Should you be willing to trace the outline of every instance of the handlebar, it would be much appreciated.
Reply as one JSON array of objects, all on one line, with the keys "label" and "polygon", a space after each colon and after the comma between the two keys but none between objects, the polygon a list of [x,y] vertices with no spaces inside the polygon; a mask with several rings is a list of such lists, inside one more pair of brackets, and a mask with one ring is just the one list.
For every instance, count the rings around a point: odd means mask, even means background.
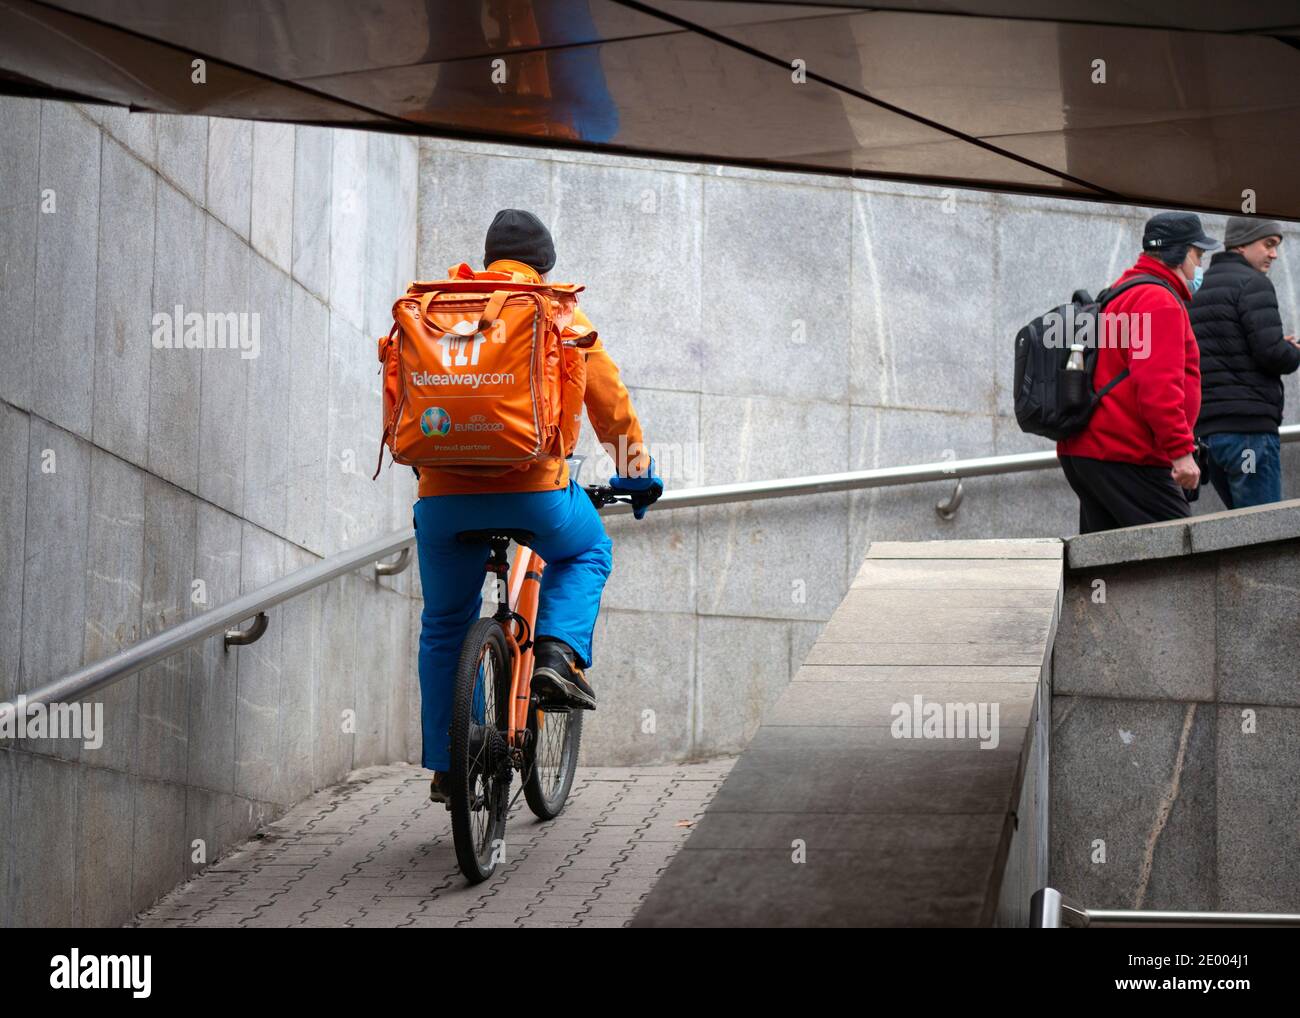
[{"label": "handlebar", "polygon": [[588,495],[594,507],[598,509],[605,505],[616,502],[621,502],[632,505],[634,509],[644,505],[651,505],[653,500],[645,498],[644,494],[637,492],[618,492],[610,485],[585,485],[584,490]]}]

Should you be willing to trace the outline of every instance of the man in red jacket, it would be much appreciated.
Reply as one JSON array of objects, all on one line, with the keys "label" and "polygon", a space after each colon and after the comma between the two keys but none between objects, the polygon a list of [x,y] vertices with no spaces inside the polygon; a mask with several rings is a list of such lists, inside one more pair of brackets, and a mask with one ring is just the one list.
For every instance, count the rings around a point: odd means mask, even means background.
[{"label": "man in red jacket", "polygon": [[1126,367],[1130,374],[1104,396],[1082,432],[1058,443],[1057,451],[1065,476],[1080,500],[1080,533],[1085,533],[1185,517],[1191,514],[1185,492],[1195,490],[1201,475],[1194,458],[1193,427],[1199,415],[1201,398],[1199,352],[1186,307],[1201,278],[1201,255],[1222,245],[1205,235],[1198,215],[1174,212],[1157,214],[1145,224],[1141,256],[1116,282],[1116,286],[1136,276],[1153,276],[1166,283],[1133,286],[1104,307],[1107,322],[1128,322],[1127,330],[1102,328],[1093,380],[1097,391]]}]

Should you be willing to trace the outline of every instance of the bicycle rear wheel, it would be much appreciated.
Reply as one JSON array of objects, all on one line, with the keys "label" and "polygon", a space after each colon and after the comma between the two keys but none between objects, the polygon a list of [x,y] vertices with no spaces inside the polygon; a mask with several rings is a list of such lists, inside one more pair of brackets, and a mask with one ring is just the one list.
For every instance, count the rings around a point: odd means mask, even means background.
[{"label": "bicycle rear wheel", "polygon": [[574,779],[581,739],[584,710],[549,710],[534,708],[530,710],[528,725],[531,763],[524,785],[525,798],[531,811],[541,820],[554,819],[563,809]]},{"label": "bicycle rear wheel", "polygon": [[491,618],[476,620],[462,647],[454,691],[451,736],[451,767],[448,779],[454,843],[458,864],[471,884],[489,879],[502,857],[511,772],[508,742],[508,702],[511,679],[511,660],[500,624]]}]

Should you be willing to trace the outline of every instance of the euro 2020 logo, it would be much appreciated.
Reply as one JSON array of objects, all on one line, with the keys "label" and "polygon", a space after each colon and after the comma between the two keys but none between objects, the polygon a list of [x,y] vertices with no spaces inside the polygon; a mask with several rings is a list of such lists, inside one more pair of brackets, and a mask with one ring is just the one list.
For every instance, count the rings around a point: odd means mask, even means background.
[{"label": "euro 2020 logo", "polygon": [[420,426],[423,433],[427,436],[446,436],[451,429],[451,419],[449,413],[443,408],[435,406],[425,410],[420,419]]}]

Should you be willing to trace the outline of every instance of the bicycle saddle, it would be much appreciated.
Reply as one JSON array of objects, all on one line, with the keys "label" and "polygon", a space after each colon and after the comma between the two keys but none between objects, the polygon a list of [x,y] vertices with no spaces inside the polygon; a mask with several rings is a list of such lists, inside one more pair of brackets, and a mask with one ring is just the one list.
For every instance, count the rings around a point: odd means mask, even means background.
[{"label": "bicycle saddle", "polygon": [[457,540],[466,543],[490,544],[495,540],[512,540],[521,545],[530,546],[535,538],[534,532],[522,529],[502,528],[488,528],[458,531],[455,536]]}]

